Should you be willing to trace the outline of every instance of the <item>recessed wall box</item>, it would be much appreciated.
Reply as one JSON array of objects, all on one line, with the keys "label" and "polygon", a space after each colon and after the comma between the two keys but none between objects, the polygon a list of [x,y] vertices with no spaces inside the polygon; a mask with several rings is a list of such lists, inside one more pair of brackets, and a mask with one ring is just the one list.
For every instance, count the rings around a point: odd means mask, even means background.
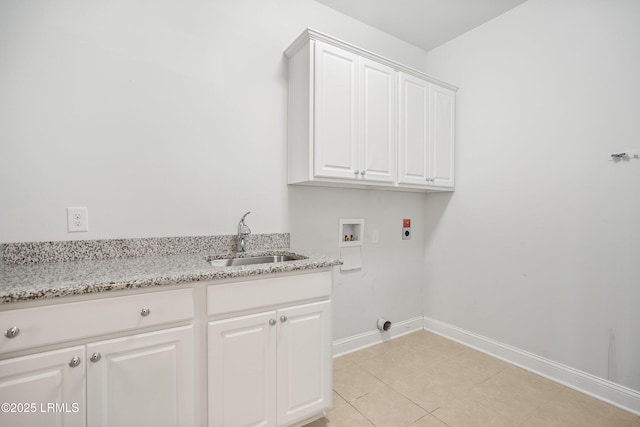
[{"label": "recessed wall box", "polygon": [[362,244],[364,233],[364,219],[340,219],[339,226],[339,247],[358,246],[362,246]]}]

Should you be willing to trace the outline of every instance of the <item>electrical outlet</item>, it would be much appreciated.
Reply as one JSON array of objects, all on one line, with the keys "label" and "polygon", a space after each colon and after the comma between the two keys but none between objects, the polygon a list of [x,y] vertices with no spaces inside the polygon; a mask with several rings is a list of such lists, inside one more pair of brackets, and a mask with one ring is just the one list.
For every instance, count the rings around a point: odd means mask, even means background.
[{"label": "electrical outlet", "polygon": [[403,227],[402,232],[402,240],[410,240],[411,238],[411,228],[409,227]]},{"label": "electrical outlet", "polygon": [[410,240],[411,238],[411,219],[403,219],[402,238],[402,240]]},{"label": "electrical outlet", "polygon": [[68,207],[67,212],[68,232],[88,232],[88,211],[86,207]]}]

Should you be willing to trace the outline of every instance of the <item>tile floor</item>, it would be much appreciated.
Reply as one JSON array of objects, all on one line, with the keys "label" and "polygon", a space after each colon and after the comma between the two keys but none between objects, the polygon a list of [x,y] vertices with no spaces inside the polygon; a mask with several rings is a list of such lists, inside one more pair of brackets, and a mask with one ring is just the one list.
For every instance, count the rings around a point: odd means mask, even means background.
[{"label": "tile floor", "polygon": [[307,425],[307,427],[339,426],[350,427],[368,426],[387,427],[426,427],[449,426],[454,427],[497,426],[548,427],[554,426],[599,427],[619,426],[640,427],[640,417],[580,393],[554,382],[462,345],[426,331],[420,331],[334,359],[334,408],[323,418]]}]

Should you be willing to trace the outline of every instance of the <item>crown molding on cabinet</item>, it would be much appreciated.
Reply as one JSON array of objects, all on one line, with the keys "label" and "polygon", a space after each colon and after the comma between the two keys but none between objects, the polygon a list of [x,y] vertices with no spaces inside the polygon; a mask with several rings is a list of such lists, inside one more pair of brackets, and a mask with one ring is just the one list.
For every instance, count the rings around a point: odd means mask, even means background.
[{"label": "crown molding on cabinet", "polygon": [[383,64],[395,69],[446,88],[455,92],[458,90],[458,87],[438,79],[425,73],[392,60],[380,55],[359,47],[347,42],[308,27],[284,52],[287,57],[291,58],[297,51],[303,47],[308,40],[314,40],[328,43],[361,56]]}]

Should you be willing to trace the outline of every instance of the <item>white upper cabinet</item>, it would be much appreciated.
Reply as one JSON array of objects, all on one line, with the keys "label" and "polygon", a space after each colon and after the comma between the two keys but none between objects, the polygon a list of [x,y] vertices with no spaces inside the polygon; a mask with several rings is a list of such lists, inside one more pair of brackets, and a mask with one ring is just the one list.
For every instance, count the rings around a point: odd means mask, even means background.
[{"label": "white upper cabinet", "polygon": [[384,65],[359,57],[353,53],[319,41],[315,45],[315,61],[316,65],[314,87],[315,98],[314,119],[314,177],[382,181],[392,183],[394,179],[395,140],[394,123],[394,70]]},{"label": "white upper cabinet", "polygon": [[406,191],[453,190],[453,183],[455,88],[432,77],[308,28],[284,53],[289,57],[288,160],[289,183],[372,188],[393,188]]},{"label": "white upper cabinet", "polygon": [[363,58],[359,58],[360,89],[359,104],[360,167],[359,174],[367,180],[393,183],[395,179],[396,148],[395,115],[395,70],[385,65]]},{"label": "white upper cabinet", "polygon": [[439,86],[409,74],[399,72],[399,128],[399,166],[398,183],[423,187],[430,189],[454,189],[454,126],[455,94],[453,90]]},{"label": "white upper cabinet", "polygon": [[430,173],[431,185],[454,189],[454,135],[455,113],[455,92],[450,89],[434,85],[432,85],[432,110],[433,112],[431,144],[430,149]]},{"label": "white upper cabinet", "polygon": [[357,178],[359,165],[358,146],[357,106],[358,57],[354,54],[320,42],[316,46],[316,74],[315,85],[316,107],[314,111],[315,134],[314,155],[315,176],[352,179]]},{"label": "white upper cabinet", "polygon": [[405,184],[427,185],[430,181],[429,159],[430,131],[431,86],[429,82],[403,73],[399,73],[399,85],[400,89],[399,106],[399,170],[398,183]]}]

